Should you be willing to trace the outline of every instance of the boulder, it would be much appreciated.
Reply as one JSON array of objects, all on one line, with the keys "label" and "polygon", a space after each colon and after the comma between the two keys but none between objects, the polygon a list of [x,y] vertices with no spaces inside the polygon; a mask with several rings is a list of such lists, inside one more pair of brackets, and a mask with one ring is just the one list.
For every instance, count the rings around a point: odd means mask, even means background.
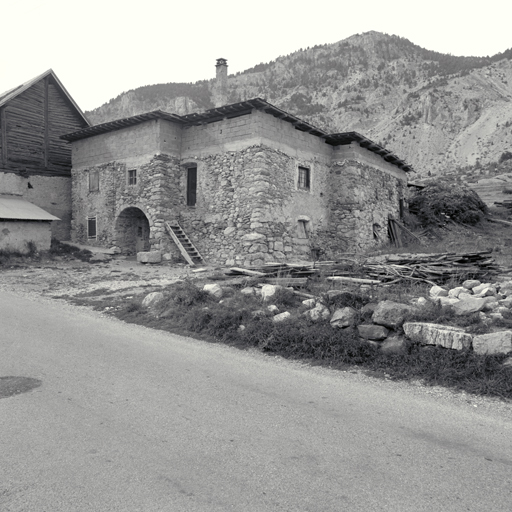
[{"label": "boulder", "polygon": [[309,308],[314,308],[316,304],[316,300],[311,298],[312,299],[307,299],[303,301],[302,302],[303,305]]},{"label": "boulder", "polygon": [[356,320],[357,316],[357,311],[350,307],[344,307],[336,310],[330,320],[331,326],[340,328],[347,327],[355,325]]},{"label": "boulder", "polygon": [[463,292],[467,292],[467,289],[461,286],[451,289],[448,293],[448,297],[454,298],[458,298],[459,294]]},{"label": "boulder", "polygon": [[256,293],[256,289],[253,287],[246,287],[240,290],[240,292],[241,294],[246,295],[255,295]]},{"label": "boulder", "polygon": [[497,292],[496,291],[495,287],[489,283],[483,283],[474,287],[472,291],[474,295],[479,295],[483,293],[484,291],[487,295],[480,295],[482,296],[493,295]]},{"label": "boulder", "polygon": [[362,324],[357,326],[359,336],[365,339],[378,341],[383,340],[388,336],[389,330],[385,327],[381,325],[367,324]]},{"label": "boulder", "polygon": [[412,340],[417,341],[423,344],[441,346],[447,348],[460,350],[471,348],[472,336],[461,328],[438,324],[415,322],[410,322],[403,325],[404,332],[407,337]]},{"label": "boulder", "polygon": [[512,331],[509,330],[503,331],[480,335],[475,335],[473,338],[473,351],[479,354],[491,354],[512,352]]},{"label": "boulder", "polygon": [[267,305],[267,310],[274,315],[278,313],[279,313],[279,308],[277,306],[273,305],[269,305],[268,307]]},{"label": "boulder", "polygon": [[467,280],[462,283],[462,287],[467,288],[465,289],[471,290],[477,286],[478,286],[482,283],[480,281],[476,280]]},{"label": "boulder", "polygon": [[160,251],[151,251],[149,252],[138,252],[137,255],[137,262],[142,263],[161,263],[162,259],[162,255]]},{"label": "boulder", "polygon": [[278,314],[272,318],[272,321],[278,323],[276,322],[281,322],[286,320],[291,317],[291,314],[288,312],[284,312],[279,314]]},{"label": "boulder", "polygon": [[373,323],[394,329],[402,325],[406,316],[416,311],[414,307],[404,304],[391,301],[382,301],[376,307],[372,316]]},{"label": "boulder", "polygon": [[156,305],[164,299],[164,294],[161,292],[153,292],[146,295],[142,302],[142,306],[148,308],[154,307]]},{"label": "boulder", "polygon": [[278,290],[283,288],[283,287],[279,285],[275,285],[265,284],[261,289],[261,294],[262,298],[264,301],[268,301],[272,298],[274,297]]},{"label": "boulder", "polygon": [[468,315],[473,313],[478,312],[483,310],[487,302],[486,298],[476,298],[472,296],[465,296],[461,298],[462,293],[459,297],[459,302],[453,305],[456,314],[460,316],[464,315]]},{"label": "boulder", "polygon": [[448,291],[440,286],[435,285],[430,289],[429,294],[431,298],[434,298],[444,297],[448,296]]},{"label": "boulder", "polygon": [[393,336],[386,339],[381,343],[380,348],[381,352],[387,354],[397,354],[404,353],[407,342],[405,338],[397,336]]},{"label": "boulder", "polygon": [[207,292],[211,295],[218,299],[221,299],[223,295],[223,291],[220,285],[216,284],[205,284],[202,290]]},{"label": "boulder", "polygon": [[504,360],[502,364],[504,365],[502,366],[511,367],[512,369],[512,356]]},{"label": "boulder", "polygon": [[459,300],[458,298],[448,297],[439,297],[435,300],[438,302],[439,302],[442,307],[451,306],[452,306],[460,301]]},{"label": "boulder", "polygon": [[330,311],[325,305],[321,304],[317,304],[314,308],[305,312],[304,315],[313,321],[317,321],[329,319],[330,315]]}]

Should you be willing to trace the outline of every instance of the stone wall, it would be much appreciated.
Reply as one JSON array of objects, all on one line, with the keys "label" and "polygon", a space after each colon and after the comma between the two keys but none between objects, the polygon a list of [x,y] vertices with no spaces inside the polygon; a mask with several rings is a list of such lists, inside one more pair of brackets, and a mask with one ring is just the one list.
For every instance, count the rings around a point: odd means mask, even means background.
[{"label": "stone wall", "polygon": [[[373,153],[355,144],[333,148],[320,138],[298,130],[291,124],[262,112],[254,111],[247,115],[184,128],[178,124],[162,119],[73,142],[73,237],[78,242],[112,246],[133,238],[131,233],[118,234],[140,215],[134,210],[119,218],[127,208],[138,208],[149,221],[149,249],[161,250],[168,260],[179,256],[179,251],[165,231],[164,222],[177,219],[205,259],[211,263],[251,266],[270,261],[311,260],[311,248],[320,247],[332,255],[345,251],[358,252],[387,239],[387,214],[397,216],[405,182],[405,173]],[[187,166],[197,165],[196,205],[187,207]],[[87,240],[87,217],[97,217],[98,237],[94,240]],[[310,170],[310,186],[305,189],[298,186],[299,165]],[[100,177],[99,192],[89,192],[88,174],[98,170]],[[127,173],[129,169],[137,169],[137,186],[128,186]]]},{"label": "stone wall", "polygon": [[[151,250],[170,249],[165,247],[166,239],[162,245],[165,230],[164,222],[177,216],[179,212],[177,205],[181,203],[178,188],[180,168],[178,159],[167,155],[156,155],[148,162],[135,167],[119,161],[106,163],[79,170],[73,169],[73,212],[72,233],[74,241],[91,245],[106,246],[116,246],[117,240],[116,225],[122,212],[128,208],[138,208],[148,220],[150,229],[149,242]],[[87,239],[87,217],[97,217],[97,239]],[[93,172],[99,172],[99,191],[89,191],[89,175]],[[135,169],[137,173],[137,185],[129,185],[127,174],[128,169]],[[120,224],[117,228],[122,229]]]},{"label": "stone wall", "polygon": [[60,221],[53,221],[51,224],[51,230],[52,236],[60,240],[70,240],[71,218],[71,177],[65,177],[45,176],[37,175],[23,176],[17,173],[3,172],[0,175],[0,194],[10,194],[19,196],[61,219]]},{"label": "stone wall", "polygon": [[[196,162],[198,171],[198,184],[197,203],[195,207],[184,207],[181,212],[180,220],[187,233],[207,260],[230,265],[257,265],[267,261],[284,261],[310,257],[310,240],[301,237],[298,228],[299,219],[309,222],[312,232],[326,222],[328,166],[315,160],[296,159],[282,152],[263,145],[255,145],[243,150],[187,159],[187,162]],[[311,190],[301,190],[297,188],[298,165],[307,166],[311,171]],[[183,177],[180,186],[183,198],[186,185]]]},{"label": "stone wall", "polygon": [[406,192],[406,181],[363,163],[350,160],[344,160],[333,163],[330,176],[330,210],[327,228],[318,235],[328,255],[333,258],[340,250],[348,252],[361,252],[373,246],[387,241],[388,214],[398,219],[400,212],[400,199],[403,199]]}]

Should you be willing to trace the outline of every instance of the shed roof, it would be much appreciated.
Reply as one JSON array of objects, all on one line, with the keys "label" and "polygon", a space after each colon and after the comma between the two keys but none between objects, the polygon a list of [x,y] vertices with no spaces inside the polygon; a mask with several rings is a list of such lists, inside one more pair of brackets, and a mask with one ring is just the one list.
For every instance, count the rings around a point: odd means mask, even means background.
[{"label": "shed roof", "polygon": [[60,220],[59,218],[47,212],[41,208],[19,197],[11,196],[4,196],[0,195],[0,219],[21,220],[40,220],[47,221]]},{"label": "shed roof", "polygon": [[88,126],[91,124],[85,115],[60,81],[52,69],[50,69],[40,75],[26,82],[0,94],[0,107],[1,107],[22,93],[41,80],[49,76],[51,76],[55,83],[62,92],[66,99]]}]

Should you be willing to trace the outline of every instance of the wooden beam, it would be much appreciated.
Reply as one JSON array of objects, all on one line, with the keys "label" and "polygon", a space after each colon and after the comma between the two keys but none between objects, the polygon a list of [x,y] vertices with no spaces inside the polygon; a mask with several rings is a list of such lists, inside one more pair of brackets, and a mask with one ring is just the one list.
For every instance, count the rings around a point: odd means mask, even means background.
[{"label": "wooden beam", "polygon": [[0,156],[3,167],[7,166],[7,155],[8,157],[7,148],[7,141],[6,116],[5,107],[0,107],[0,125],[1,129],[0,132],[1,150],[1,154]]},{"label": "wooden beam", "polygon": [[43,99],[44,105],[44,166],[45,170],[48,169],[49,159],[50,146],[49,125],[49,78],[47,75],[44,79]]}]

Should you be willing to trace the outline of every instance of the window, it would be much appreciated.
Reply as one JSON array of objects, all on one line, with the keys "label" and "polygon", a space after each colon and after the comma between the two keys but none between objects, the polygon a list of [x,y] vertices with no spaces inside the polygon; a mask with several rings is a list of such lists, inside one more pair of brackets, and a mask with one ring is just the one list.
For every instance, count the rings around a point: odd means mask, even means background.
[{"label": "window", "polygon": [[135,169],[130,169],[132,170],[128,170],[128,184],[129,186],[133,186],[137,185],[137,170]]},{"label": "window", "polygon": [[96,239],[97,237],[97,226],[96,217],[91,217],[87,218],[87,233],[88,239]]},{"label": "window", "polygon": [[306,167],[300,166],[298,168],[298,188],[301,189],[306,190],[310,190],[310,169]]},{"label": "window", "polygon": [[309,237],[309,221],[305,220],[298,220],[298,238],[304,239],[308,239]]},{"label": "window", "polygon": [[99,191],[99,171],[97,170],[92,170],[94,171],[89,171],[89,192],[92,192]]},{"label": "window", "polygon": [[197,166],[192,166],[187,168],[187,206],[196,206],[197,184]]}]

